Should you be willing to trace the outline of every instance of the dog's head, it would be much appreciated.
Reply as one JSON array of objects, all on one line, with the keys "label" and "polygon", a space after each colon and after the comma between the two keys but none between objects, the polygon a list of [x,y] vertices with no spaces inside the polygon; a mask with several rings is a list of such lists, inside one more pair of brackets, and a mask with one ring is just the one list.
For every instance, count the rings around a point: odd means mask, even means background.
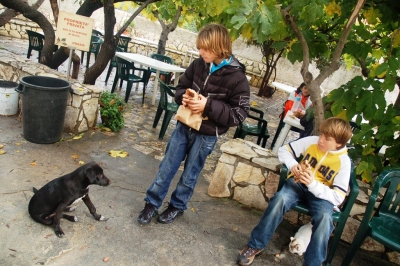
[{"label": "dog's head", "polygon": [[104,175],[103,170],[97,163],[93,162],[86,164],[87,167],[84,169],[84,173],[85,175],[88,179],[90,183],[90,184],[94,184],[102,186],[107,186],[110,184],[110,180]]}]

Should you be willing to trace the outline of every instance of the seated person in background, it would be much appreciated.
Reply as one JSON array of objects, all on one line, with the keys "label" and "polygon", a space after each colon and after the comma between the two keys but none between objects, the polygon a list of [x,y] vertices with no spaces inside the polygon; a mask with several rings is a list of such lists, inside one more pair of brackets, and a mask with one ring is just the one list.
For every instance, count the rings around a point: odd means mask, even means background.
[{"label": "seated person in background", "polygon": [[[352,135],[352,131],[349,122],[337,117],[332,117],[323,121],[320,126],[321,136],[310,136],[289,143],[279,148],[278,159],[290,169],[291,173],[281,189],[272,197],[259,223],[253,230],[247,245],[239,254],[237,261],[240,265],[251,265],[256,255],[260,254],[270,241],[276,229],[282,220],[285,213],[300,202],[305,203],[309,208],[312,218],[312,234],[310,242],[304,254],[304,266],[320,266],[326,258],[329,237],[334,228],[332,215],[335,207],[342,203],[348,190],[351,170],[351,161],[347,153],[346,143]],[[296,159],[303,155],[302,161],[299,165]]]},{"label": "seated person in background", "polygon": [[296,91],[290,93],[289,96],[284,105],[283,118],[284,118],[289,110],[291,110],[295,100],[298,95],[301,94],[301,101],[300,101],[305,111],[306,110],[312,105],[312,103],[309,97],[309,92],[304,82],[296,89]]}]

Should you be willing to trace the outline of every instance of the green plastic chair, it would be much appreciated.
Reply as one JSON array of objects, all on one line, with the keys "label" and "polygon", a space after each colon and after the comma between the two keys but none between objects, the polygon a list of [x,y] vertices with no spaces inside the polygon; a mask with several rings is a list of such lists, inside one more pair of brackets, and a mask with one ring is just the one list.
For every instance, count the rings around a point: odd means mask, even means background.
[{"label": "green plastic chair", "polygon": [[164,110],[165,112],[161,128],[159,135],[159,140],[163,139],[164,136],[169,124],[172,117],[177,111],[179,107],[179,105],[174,102],[169,102],[168,99],[168,95],[174,98],[176,94],[172,91],[177,89],[176,88],[172,86],[167,85],[164,83],[159,79],[160,85],[160,99],[155,117],[153,124],[153,128],[157,128],[156,127],[160,119],[163,112]]},{"label": "green plastic chair", "polygon": [[[159,61],[161,61],[169,64],[174,65],[174,61],[172,58],[165,55],[157,54],[151,54],[150,57]],[[172,74],[171,72],[160,71],[160,76],[163,75],[165,75],[166,76],[165,83],[168,84],[171,82]],[[151,70],[154,74],[155,73],[158,71],[155,69],[151,68]]]},{"label": "green plastic chair", "polygon": [[92,30],[92,35],[100,37],[104,36],[103,35],[103,33],[97,30],[93,29]]},{"label": "green plastic chair", "polygon": [[[109,67],[107,73],[105,81],[106,85],[107,83],[111,73],[112,69],[117,67],[116,56],[114,56],[110,61]],[[123,49],[122,48],[117,46],[116,51],[117,52],[123,52]],[[122,85],[123,84],[120,84],[120,88]]]},{"label": "green plastic chair", "polygon": [[[326,261],[326,266],[330,266],[332,262],[335,252],[340,241],[341,237],[343,231],[351,210],[354,204],[359,193],[359,187],[356,178],[355,169],[352,161],[351,166],[352,171],[350,176],[349,187],[350,190],[344,202],[340,208],[340,212],[334,212],[333,216],[333,220],[336,225],[334,231],[334,235],[329,249],[328,254]],[[283,187],[284,183],[287,178],[289,170],[283,163],[278,186],[278,191]],[[307,205],[300,203],[291,209],[303,214],[310,215]]]},{"label": "green plastic chair", "polygon": [[[115,91],[116,86],[119,79],[127,81],[125,100],[126,104],[128,102],[130,93],[133,85],[133,83],[138,83],[143,82],[143,90],[142,105],[144,102],[146,87],[148,83],[151,73],[150,69],[138,68],[134,66],[134,64],[121,58],[116,57],[117,67],[117,71],[112,87],[111,94]],[[139,71],[141,74],[141,76],[135,74],[135,71]]]},{"label": "green plastic chair", "polygon": [[119,39],[118,44],[117,46],[121,48],[123,52],[127,52],[129,43],[131,40],[131,38],[130,37],[120,36]]},{"label": "green plastic chair", "polygon": [[[371,194],[362,220],[351,245],[347,252],[341,265],[349,265],[366,238],[368,236],[392,250],[400,252],[400,191],[398,190],[400,182],[400,170],[398,169],[384,170],[378,177],[376,181]],[[379,193],[382,187],[386,187],[386,191],[377,208],[375,208],[378,201]]]},{"label": "green plastic chair", "polygon": [[33,50],[37,51],[38,53],[38,62],[40,62],[41,51],[42,51],[44,43],[44,38],[45,38],[43,34],[29,30],[26,30],[27,35],[28,33],[29,44],[28,48],[27,57],[29,59]]},{"label": "green plastic chair", "polygon": [[[266,144],[267,141],[270,136],[269,135],[267,127],[268,122],[267,121],[263,119],[264,115],[264,112],[256,108],[250,106],[250,110],[246,120],[237,127],[233,138],[239,138],[243,139],[248,135],[254,136],[258,136],[257,143],[257,145],[260,145],[261,141],[262,141],[261,147],[265,148]],[[246,123],[250,119],[254,120],[256,121],[255,125],[254,123]],[[253,113],[259,114],[256,116]]]},{"label": "green plastic chair", "polygon": [[[101,37],[92,35],[91,40],[90,48],[88,52],[87,53],[86,67],[87,69],[89,65],[90,57],[91,53],[93,53],[95,57],[95,61],[97,58],[97,56],[100,50],[101,45],[103,42],[102,38]],[[83,50],[81,53],[81,63],[83,63],[84,55],[85,52]]]}]

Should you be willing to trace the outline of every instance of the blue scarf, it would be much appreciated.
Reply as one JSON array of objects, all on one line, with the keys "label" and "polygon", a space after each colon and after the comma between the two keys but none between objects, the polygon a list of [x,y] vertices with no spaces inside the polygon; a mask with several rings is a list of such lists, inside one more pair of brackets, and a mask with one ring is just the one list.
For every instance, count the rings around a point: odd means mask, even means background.
[{"label": "blue scarf", "polygon": [[224,66],[228,65],[230,64],[232,60],[232,56],[231,55],[228,61],[225,59],[219,64],[218,65],[214,65],[214,64],[215,63],[211,62],[210,73],[212,73],[216,71]]}]

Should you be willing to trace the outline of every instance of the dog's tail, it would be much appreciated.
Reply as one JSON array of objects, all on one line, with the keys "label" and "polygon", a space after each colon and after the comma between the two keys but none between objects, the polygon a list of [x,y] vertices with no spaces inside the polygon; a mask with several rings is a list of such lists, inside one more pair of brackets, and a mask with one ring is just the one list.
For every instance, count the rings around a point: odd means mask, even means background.
[{"label": "dog's tail", "polygon": [[36,193],[38,191],[34,186],[33,188],[33,192]]}]

